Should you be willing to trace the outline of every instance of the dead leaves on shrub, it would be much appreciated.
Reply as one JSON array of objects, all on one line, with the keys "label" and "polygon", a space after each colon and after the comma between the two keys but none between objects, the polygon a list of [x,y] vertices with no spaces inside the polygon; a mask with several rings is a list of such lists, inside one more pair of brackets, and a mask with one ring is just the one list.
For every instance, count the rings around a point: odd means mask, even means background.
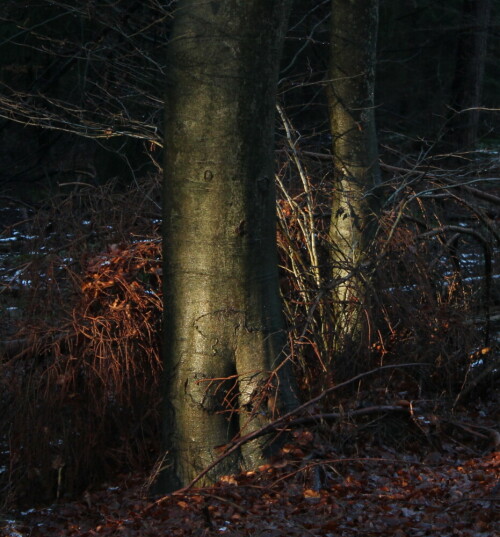
[{"label": "dead leaves on shrub", "polygon": [[37,343],[13,361],[10,367],[22,366],[23,373],[10,388],[15,404],[7,408],[5,418],[11,425],[9,432],[11,496],[24,502],[43,501],[75,493],[123,467],[140,467],[152,458],[157,448],[160,416],[159,405],[160,400],[159,383],[161,364],[159,353],[161,310],[161,269],[160,241],[142,241],[128,246],[112,247],[87,261],[83,277],[73,273],[71,280],[80,288],[70,296],[76,302],[62,305],[70,314],[69,318],[58,324],[58,328],[44,326],[43,320],[36,326],[32,326],[30,338]]}]

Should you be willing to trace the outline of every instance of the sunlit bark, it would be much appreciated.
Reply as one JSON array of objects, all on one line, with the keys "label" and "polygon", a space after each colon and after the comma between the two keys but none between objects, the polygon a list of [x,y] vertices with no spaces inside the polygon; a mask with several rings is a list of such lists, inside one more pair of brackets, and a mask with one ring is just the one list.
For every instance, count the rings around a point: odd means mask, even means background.
[{"label": "sunlit bark", "polygon": [[[163,490],[170,490],[187,483],[217,457],[216,446],[226,443],[236,434],[250,432],[268,419],[261,388],[268,377],[267,373],[279,364],[284,344],[284,337],[278,288],[273,157],[274,106],[280,53],[289,0],[235,0],[213,1],[185,0],[179,2],[168,54],[168,87],[166,97],[164,215],[164,256],[166,412],[165,439],[170,467],[164,474]],[[264,459],[262,439],[245,446],[238,455],[226,459],[209,475],[209,479],[236,471],[240,465],[252,467]],[[281,393],[286,396],[285,375],[279,374]]]},{"label": "sunlit bark", "polygon": [[351,344],[358,346],[362,340],[365,317],[366,275],[362,266],[367,258],[376,207],[375,189],[380,180],[374,112],[374,97],[375,63],[378,17],[378,0],[332,0],[331,44],[328,93],[329,108],[336,176],[330,232],[332,245],[331,256],[334,280],[338,281],[334,291],[336,314],[336,332],[338,339],[338,348],[346,349]]}]

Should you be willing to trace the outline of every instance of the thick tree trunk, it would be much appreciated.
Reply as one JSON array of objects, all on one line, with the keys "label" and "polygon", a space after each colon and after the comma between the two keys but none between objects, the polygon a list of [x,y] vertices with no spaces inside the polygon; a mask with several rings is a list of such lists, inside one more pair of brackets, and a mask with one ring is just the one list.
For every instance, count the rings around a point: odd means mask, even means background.
[{"label": "thick tree trunk", "polygon": [[380,181],[374,111],[374,92],[376,49],[378,20],[378,0],[332,0],[331,43],[328,94],[329,109],[336,174],[330,235],[332,246],[333,277],[340,282],[335,286],[337,348],[345,350],[361,342],[364,320],[366,276],[363,272],[363,264],[366,260],[376,212],[376,188]]},{"label": "thick tree trunk", "polygon": [[[278,288],[274,175],[273,165],[275,96],[281,48],[289,0],[223,0],[217,1],[181,0],[178,4],[168,55],[168,88],[166,97],[164,215],[164,267],[166,408],[165,440],[170,467],[165,473],[162,489],[171,490],[188,482],[217,457],[215,447],[229,441],[237,433],[245,434],[262,425],[268,417],[263,387],[269,377],[268,373],[280,363],[285,342]],[[263,439],[246,446],[239,455],[228,459],[214,469],[209,479],[236,471],[240,465],[251,467],[263,460]],[[280,390],[286,401],[291,402],[284,375],[279,374]]]},{"label": "thick tree trunk", "polygon": [[479,123],[481,98],[485,66],[492,0],[463,0],[462,23],[457,46],[457,60],[452,88],[451,104],[455,115],[450,121],[450,137],[454,146],[458,148],[473,148],[477,142]]}]

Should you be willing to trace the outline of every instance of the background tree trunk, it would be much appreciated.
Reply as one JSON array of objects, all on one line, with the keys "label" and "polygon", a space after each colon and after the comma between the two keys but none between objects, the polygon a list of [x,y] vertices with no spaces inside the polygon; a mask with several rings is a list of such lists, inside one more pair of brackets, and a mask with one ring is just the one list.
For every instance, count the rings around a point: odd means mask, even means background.
[{"label": "background tree trunk", "polygon": [[459,115],[451,119],[450,132],[454,147],[462,148],[473,148],[477,142],[480,112],[477,108],[480,106],[485,66],[492,0],[463,0],[462,22],[458,40],[455,74],[452,86],[451,104],[454,111]]},{"label": "background tree trunk", "polygon": [[[285,0],[229,0],[213,1],[185,0],[179,2],[168,54],[168,87],[166,99],[166,145],[164,203],[164,259],[166,408],[165,438],[171,467],[164,475],[163,490],[171,490],[189,481],[218,456],[213,447],[226,443],[238,432],[244,434],[262,425],[266,419],[264,387],[270,370],[279,364],[285,344],[278,287],[274,175],[273,166],[275,97],[280,54],[289,2]],[[240,463],[251,468],[262,460],[264,438],[246,446],[238,456],[228,458],[214,470],[209,479],[236,471]],[[290,404],[284,375],[280,375],[280,389]]]},{"label": "background tree trunk", "polygon": [[361,267],[368,255],[367,249],[370,241],[376,209],[375,189],[380,181],[374,111],[375,64],[378,20],[378,0],[332,0],[331,41],[328,94],[329,112],[337,179],[335,185],[330,233],[332,248],[333,277],[341,282],[335,286],[334,295],[336,303],[336,329],[339,349],[347,350],[350,342],[358,346],[362,337],[365,296],[365,276]]}]

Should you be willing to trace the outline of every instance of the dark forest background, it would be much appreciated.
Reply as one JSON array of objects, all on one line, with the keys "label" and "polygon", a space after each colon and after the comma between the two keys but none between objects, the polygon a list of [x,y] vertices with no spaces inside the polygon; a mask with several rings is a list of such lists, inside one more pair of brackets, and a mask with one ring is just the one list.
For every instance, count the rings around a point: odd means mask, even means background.
[{"label": "dark forest background", "polygon": [[[123,186],[159,168],[151,159],[155,146],[162,141],[162,105],[164,81],[168,73],[164,58],[174,2],[151,1],[142,3],[124,0],[116,3],[40,1],[35,3],[3,2],[1,27],[2,133],[1,156],[2,188],[15,190],[22,182],[24,195],[79,175],[100,184],[116,177]],[[381,146],[390,149],[382,155],[387,160],[392,151],[406,152],[411,155],[461,150],[467,141],[462,131],[473,116],[477,124],[474,142],[484,149],[495,147],[495,129],[498,125],[497,100],[498,90],[498,15],[495,2],[450,1],[444,5],[416,0],[398,2],[381,0],[377,63],[376,113]],[[283,64],[280,99],[301,135],[307,142],[329,150],[324,82],[328,59],[330,1],[296,3],[293,11]],[[461,111],[470,107],[481,107],[479,113]],[[491,15],[482,21],[480,10],[488,11]],[[471,102],[477,93],[479,102]]]},{"label": "dark forest background", "polygon": [[[163,92],[168,73],[165,54],[175,2],[158,0],[137,1],[3,0],[0,10],[0,257],[1,366],[0,485],[6,505],[43,501],[77,493],[124,468],[151,469],[157,457],[160,411],[158,338],[160,313],[162,120]],[[320,283],[311,269],[308,235],[319,236],[318,257],[326,260],[331,191],[335,179],[325,93],[331,1],[305,0],[295,3],[286,40],[278,98],[294,140],[293,151],[282,121],[277,117],[276,156],[279,185],[278,209],[283,301],[289,330],[289,348],[304,400],[361,371],[388,364],[419,362],[426,367],[379,379],[346,394],[350,405],[380,403],[390,391],[400,398],[425,400],[442,414],[498,400],[500,296],[498,262],[500,207],[499,107],[500,7],[498,0],[469,1],[381,0],[375,98],[381,168],[387,193],[379,223],[376,302],[370,337],[356,356],[333,354],[332,322],[328,314],[326,267]],[[340,446],[348,450],[354,434],[340,428],[334,433]],[[308,205],[299,171],[305,171],[314,206]],[[410,441],[411,423],[397,435],[398,447]],[[385,441],[395,432],[389,428],[376,432]],[[325,398],[324,406],[338,408],[338,400]]]}]

